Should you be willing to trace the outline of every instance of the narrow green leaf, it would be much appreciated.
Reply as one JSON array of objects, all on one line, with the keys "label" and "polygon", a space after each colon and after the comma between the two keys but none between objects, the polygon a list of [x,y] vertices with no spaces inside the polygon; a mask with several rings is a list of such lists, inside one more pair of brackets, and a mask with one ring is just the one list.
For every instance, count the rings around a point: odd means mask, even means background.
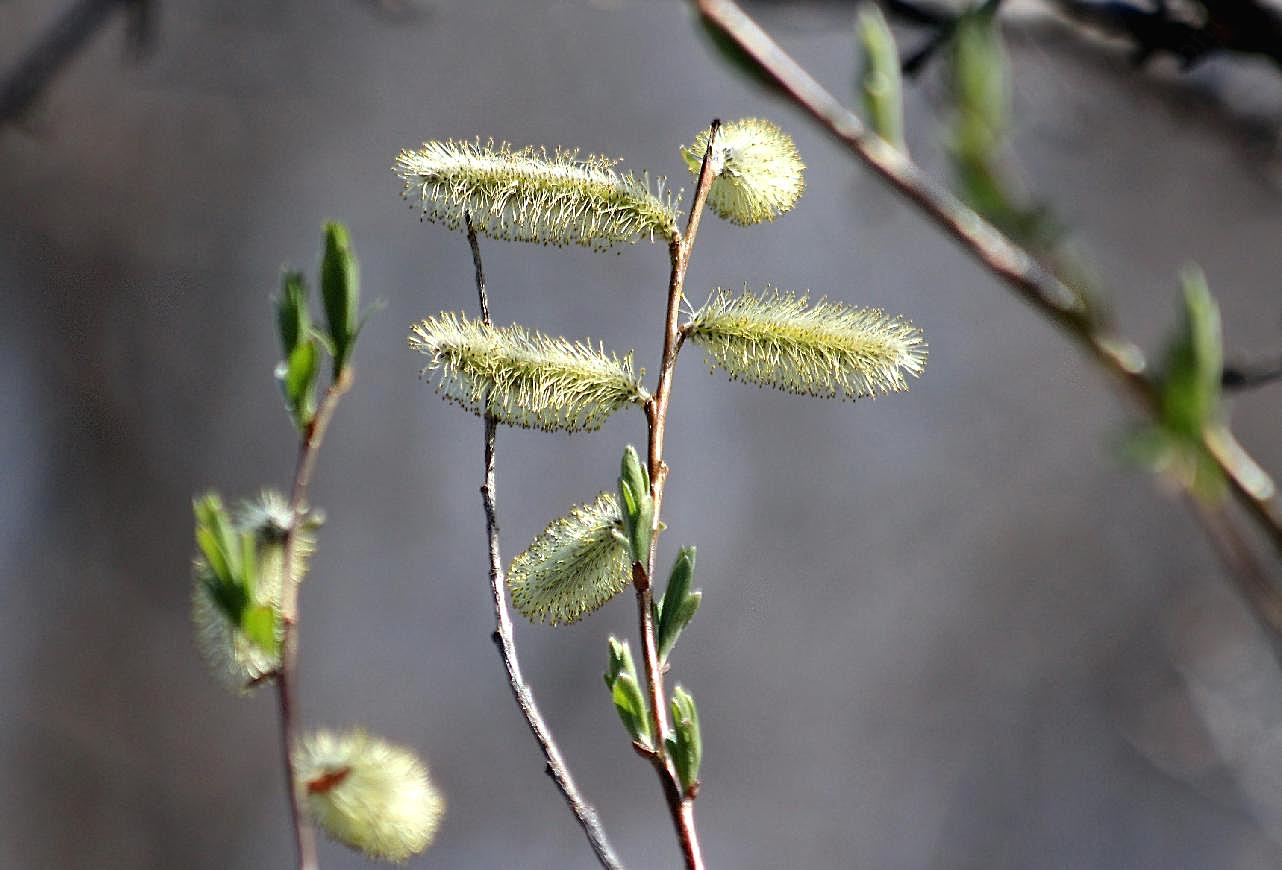
[{"label": "narrow green leaf", "polygon": [[697,610],[701,599],[701,593],[689,591],[694,578],[696,548],[692,546],[683,548],[676,559],[666,588],[658,609],[657,643],[660,665],[666,662],[669,654],[681,632]]},{"label": "narrow green leaf", "polygon": [[308,340],[296,346],[282,372],[278,370],[278,376],[287,407],[299,430],[303,431],[311,422],[316,410],[316,390],[319,362],[319,356],[315,341]]},{"label": "narrow green leaf", "polygon": [[612,690],[615,680],[622,674],[630,675],[636,681],[637,673],[633,659],[630,652],[629,643],[625,640],[621,641],[612,635],[608,638],[608,662],[605,677],[605,681],[607,688]]},{"label": "narrow green leaf", "polygon": [[288,360],[301,341],[306,340],[311,330],[310,314],[308,308],[308,292],[304,275],[298,271],[288,271],[283,274],[281,294],[277,301],[277,323],[283,358]]},{"label": "narrow green leaf", "polygon": [[628,444],[621,461],[621,469],[618,484],[624,534],[628,542],[633,563],[648,564],[652,542],[653,528],[653,500],[650,493],[650,482],[647,470],[634,447]]},{"label": "narrow green leaf", "polygon": [[1204,428],[1216,420],[1220,402],[1222,359],[1221,331],[1219,310],[1202,273],[1194,267],[1186,270],[1182,276],[1182,316],[1180,326],[1168,349],[1165,368],[1162,376],[1163,422],[1167,428],[1185,438],[1199,439]]},{"label": "narrow green leaf", "polygon": [[876,134],[901,151],[905,150],[903,128],[902,83],[899,53],[892,33],[879,7],[872,3],[865,3],[860,8],[856,22],[856,31],[863,50],[859,85],[867,121]]},{"label": "narrow green leaf", "polygon": [[273,655],[278,655],[279,647],[277,632],[277,614],[273,607],[263,605],[246,608],[241,615],[240,624],[241,630],[248,639],[259,646],[264,651]]},{"label": "narrow green leaf", "polygon": [[687,792],[698,785],[698,778],[702,757],[702,743],[698,715],[693,697],[679,684],[674,690],[671,702],[672,724],[672,736],[667,739],[666,744],[683,788]]},{"label": "narrow green leaf", "polygon": [[355,340],[359,313],[359,282],[358,265],[352,249],[346,227],[339,222],[329,222],[325,228],[325,244],[321,267],[321,291],[330,336],[334,346],[334,378],[338,377],[346,366]]},{"label": "narrow green leaf", "polygon": [[652,746],[651,733],[647,706],[643,695],[635,678],[628,674],[621,674],[615,679],[612,689],[612,699],[626,730],[634,740],[646,746]]}]

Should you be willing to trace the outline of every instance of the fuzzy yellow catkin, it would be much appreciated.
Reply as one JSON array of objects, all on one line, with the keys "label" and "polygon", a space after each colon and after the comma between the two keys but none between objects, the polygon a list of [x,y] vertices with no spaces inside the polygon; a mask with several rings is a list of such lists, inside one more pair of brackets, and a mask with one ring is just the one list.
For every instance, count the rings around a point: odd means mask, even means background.
[{"label": "fuzzy yellow catkin", "polygon": [[393,168],[405,181],[403,197],[419,199],[424,219],[458,229],[469,214],[477,232],[494,238],[556,245],[576,244],[603,250],[617,243],[633,243],[641,239],[668,241],[676,236],[678,215],[676,200],[665,188],[665,179],[659,178],[652,193],[648,177],[616,172],[617,160],[591,155],[580,158],[578,151],[529,147],[514,149],[510,144],[474,141],[427,141],[420,149],[400,151]]},{"label": "fuzzy yellow catkin", "polygon": [[[239,693],[247,692],[255,688],[279,666],[279,657],[253,641],[228,616],[215,601],[208,582],[210,566],[198,555],[193,561],[192,619],[196,646],[212,675],[229,690]],[[252,531],[256,540],[256,572],[252,604],[279,607],[284,552],[280,539],[281,531],[291,525],[292,517],[286,499],[279,493],[264,490],[257,500],[239,505],[234,525],[239,532]],[[294,549],[290,570],[297,582],[305,575],[309,558],[315,547],[315,538],[306,526],[299,525],[293,534]]]},{"label": "fuzzy yellow catkin", "polygon": [[[710,162],[714,176],[706,202],[722,218],[741,225],[750,225],[772,220],[792,209],[804,190],[804,165],[790,136],[769,120],[749,118],[722,125],[714,142]],[[708,146],[709,128],[698,133],[692,145],[682,149],[681,153],[691,172],[698,175]]]},{"label": "fuzzy yellow catkin", "polygon": [[630,559],[628,545],[622,535],[622,517],[615,495],[604,491],[590,504],[576,506],[566,515],[552,522],[511,564],[506,578],[514,607],[531,621],[546,621],[553,625],[573,622],[604,605],[630,581]]},{"label": "fuzzy yellow catkin", "polygon": [[741,380],[798,394],[851,399],[908,390],[906,375],[920,376],[926,364],[927,346],[922,331],[909,321],[875,308],[859,308],[822,297],[812,303],[808,296],[767,288],[759,294],[746,289],[739,295],[718,288],[703,307],[693,313],[683,329],[687,338],[703,348],[711,365],[725,370],[733,380]]},{"label": "fuzzy yellow catkin", "polygon": [[300,739],[293,752],[297,791],[312,820],[330,837],[371,857],[400,863],[427,848],[436,834],[444,812],[444,799],[429,778],[427,768],[412,751],[355,729],[341,733],[318,731]]},{"label": "fuzzy yellow catkin", "polygon": [[626,404],[644,402],[648,395],[633,367],[631,354],[620,358],[586,342],[572,342],[538,333],[517,325],[500,329],[463,315],[446,312],[413,325],[408,341],[410,347],[432,357],[422,374],[436,373],[436,392],[478,415],[490,414],[504,424],[553,431],[591,431],[599,428],[609,416]]}]

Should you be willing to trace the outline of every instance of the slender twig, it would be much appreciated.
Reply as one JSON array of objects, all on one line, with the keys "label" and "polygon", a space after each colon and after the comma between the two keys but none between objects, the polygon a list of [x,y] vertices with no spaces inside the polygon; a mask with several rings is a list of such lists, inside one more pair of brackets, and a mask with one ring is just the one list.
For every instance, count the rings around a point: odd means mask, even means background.
[{"label": "slender twig", "polygon": [[[1083,348],[1151,415],[1158,415],[1161,397],[1156,381],[1148,375],[1143,355],[1136,344],[1099,324],[1076,295],[1060,279],[923,172],[909,157],[866,130],[861,120],[841,104],[787,54],[732,0],[695,0],[703,17],[730,39],[798,105],[807,111],[863,162],[922,211],[992,273]],[[1282,554],[1282,523],[1272,502],[1277,486],[1224,427],[1209,427],[1200,442],[1225,477],[1234,496]]]},{"label": "slender twig", "polygon": [[662,670],[659,662],[653,614],[653,585],[662,500],[669,468],[663,458],[663,447],[674,369],[682,338],[678,322],[685,278],[703,210],[714,175],[710,159],[720,125],[719,120],[713,120],[684,235],[675,236],[670,243],[670,272],[663,347],[656,391],[645,407],[648,427],[648,465],[654,509],[652,544],[646,565],[633,564],[633,583],[637,598],[638,618],[648,698],[655,738],[654,752],[648,756],[658,772],[675,826],[687,868],[703,868],[702,852],[694,819],[693,795],[684,793],[674,765],[666,755],[665,741],[669,732]]},{"label": "slender twig", "polygon": [[343,369],[324,395],[311,422],[307,426],[300,441],[289,505],[290,525],[286,531],[283,547],[280,615],[282,628],[280,665],[274,674],[279,702],[281,744],[292,825],[294,831],[299,870],[314,870],[317,866],[314,832],[301,806],[293,761],[293,752],[297,737],[296,729],[294,684],[298,654],[298,585],[293,579],[293,553],[297,529],[307,516],[307,494],[319,449],[338,402],[351,386],[352,379],[351,368]]},{"label": "slender twig", "polygon": [[96,31],[107,22],[111,12],[133,0],[80,0],[58,19],[50,29],[4,78],[0,85],[0,124],[21,115],[45,86],[75,55]]},{"label": "slender twig", "polygon": [[[548,772],[581,826],[601,866],[610,870],[622,870],[622,865],[612,850],[596,810],[582,797],[551,733],[539,710],[532,692],[522,675],[504,588],[504,577],[500,549],[495,490],[495,448],[497,420],[487,413],[484,418],[484,480],[480,490],[486,519],[489,559],[489,578],[496,625],[492,638],[504,664],[511,692],[544,756]],[[465,215],[468,240],[471,248],[482,321],[488,326],[491,322],[486,285],[477,237],[469,215]]]}]

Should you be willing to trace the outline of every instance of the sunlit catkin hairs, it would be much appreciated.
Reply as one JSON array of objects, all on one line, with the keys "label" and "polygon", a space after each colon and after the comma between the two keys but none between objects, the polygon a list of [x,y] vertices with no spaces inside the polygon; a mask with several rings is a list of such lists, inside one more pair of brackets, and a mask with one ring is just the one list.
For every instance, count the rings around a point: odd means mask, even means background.
[{"label": "sunlit catkin hairs", "polygon": [[648,395],[633,367],[631,354],[621,358],[587,344],[551,337],[515,325],[501,329],[460,314],[444,313],[413,326],[408,346],[432,357],[422,374],[437,373],[436,392],[476,414],[490,414],[509,425],[547,430],[580,431],[598,429],[610,415],[626,404],[644,402]]},{"label": "sunlit catkin hairs", "polygon": [[356,729],[341,734],[322,730],[300,739],[293,752],[298,795],[315,823],[332,839],[379,859],[401,863],[430,845],[444,813],[444,800],[430,780],[425,766],[413,752]]},{"label": "sunlit catkin hairs", "polygon": [[[715,175],[708,194],[708,204],[719,216],[736,224],[749,225],[771,220],[792,209],[804,190],[804,166],[791,137],[771,122],[754,117],[722,125],[712,148],[711,167]],[[699,173],[708,144],[709,128],[698,133],[692,145],[680,150],[692,173]]]},{"label": "sunlit catkin hairs", "polygon": [[629,582],[631,560],[626,539],[622,533],[622,518],[615,495],[604,491],[590,504],[574,507],[569,514],[554,521],[512,563],[506,578],[514,607],[531,621],[547,621],[553,625],[573,622],[604,605]]},{"label": "sunlit catkin hairs", "polygon": [[617,173],[616,160],[592,155],[580,158],[579,151],[528,147],[515,150],[505,142],[427,141],[419,150],[402,150],[393,168],[405,181],[403,196],[420,199],[424,219],[458,229],[469,213],[476,231],[494,238],[556,245],[577,244],[600,249],[645,238],[671,240],[677,233],[678,206],[660,177],[652,194],[647,176]]},{"label": "sunlit catkin hairs", "polygon": [[683,329],[684,335],[704,349],[712,366],[723,368],[732,378],[809,396],[854,398],[908,390],[906,375],[919,376],[924,369],[928,350],[921,330],[909,321],[874,308],[857,308],[823,297],[811,304],[807,296],[768,288],[758,295],[746,289],[739,296],[719,288],[703,307],[694,312]]}]

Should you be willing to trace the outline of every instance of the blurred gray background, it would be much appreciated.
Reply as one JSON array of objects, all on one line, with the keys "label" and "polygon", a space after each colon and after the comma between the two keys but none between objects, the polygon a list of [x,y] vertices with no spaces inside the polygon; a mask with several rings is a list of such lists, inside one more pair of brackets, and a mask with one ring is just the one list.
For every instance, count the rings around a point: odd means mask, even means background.
[{"label": "blurred gray background", "polygon": [[[313,495],[329,516],[302,600],[300,701],[306,726],[363,725],[422,751],[450,802],[439,840],[414,866],[465,868],[595,866],[509,696],[492,643],[480,504],[481,422],[434,396],[404,340],[413,319],[476,305],[464,236],[417,221],[388,168],[397,150],[430,138],[486,136],[603,152],[692,188],[676,150],[713,117],[767,116],[792,132],[808,165],[808,191],[793,214],[755,229],[706,220],[690,272],[690,292],[767,282],[902,312],[926,330],[931,364],[909,394],[851,404],[790,397],[709,377],[693,347],[682,360],[670,419],[666,554],[696,542],[705,605],[676,651],[672,676],[698,697],[707,748],[698,818],[711,868],[1258,868],[1282,866],[1282,673],[1182,505],[1116,458],[1129,417],[1103,378],[1056,334],[787,105],[745,83],[712,55],[676,1],[406,2],[393,11],[352,0],[264,3],[160,2],[150,51],[133,61],[118,15],[18,122],[0,128],[0,475],[0,866],[16,868],[267,868],[292,862],[272,694],[232,698],[207,677],[189,639],[190,497],[211,486],[234,499],[289,482],[294,438],[271,375],[277,356],[270,302],[284,264],[315,270],[324,219],[349,222],[368,298],[385,300],[356,350],[357,381],[325,442]],[[1199,261],[1223,304],[1227,346],[1245,356],[1278,348],[1282,305],[1279,76],[1262,63],[1216,60],[1190,76],[1133,70],[1123,54],[1027,19],[1011,28],[1021,177],[1074,228],[1109,286],[1122,327],[1154,351],[1173,322],[1177,267]],[[675,867],[679,859],[654,773],[632,753],[601,683],[607,635],[635,633],[633,599],[628,594],[568,629],[516,624],[527,673],[579,781],[629,868]],[[606,254],[482,241],[495,319],[633,349],[652,372],[658,355],[667,252],[650,244]],[[640,413],[621,413],[596,435],[499,432],[499,513],[509,560],[551,519],[613,484],[622,445],[645,439]],[[852,7],[842,4],[753,6],[786,46],[841,96],[853,99]],[[1278,386],[1236,400],[1234,425],[1265,466],[1282,471]],[[945,91],[930,73],[908,92],[909,145],[938,176]],[[69,3],[0,1],[0,69],[8,69]],[[359,855],[323,843],[324,868],[368,866]]]}]

